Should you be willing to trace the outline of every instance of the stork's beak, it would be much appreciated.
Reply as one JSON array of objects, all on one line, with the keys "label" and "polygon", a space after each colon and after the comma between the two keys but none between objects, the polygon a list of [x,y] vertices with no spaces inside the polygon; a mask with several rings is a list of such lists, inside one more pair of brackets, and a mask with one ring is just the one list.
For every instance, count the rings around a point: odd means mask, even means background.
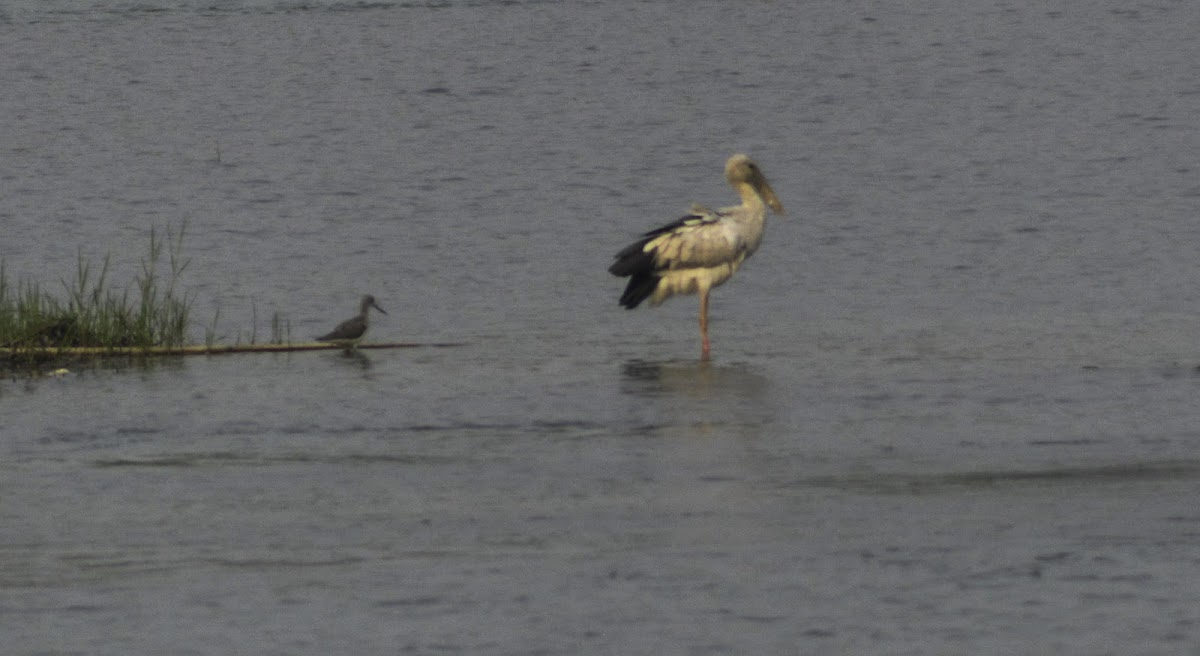
[{"label": "stork's beak", "polygon": [[377,304],[373,302],[371,304],[375,309],[384,314],[389,314],[384,310]]},{"label": "stork's beak", "polygon": [[770,185],[763,176],[759,175],[755,181],[755,186],[759,194],[773,211],[778,214],[784,214],[784,208]]}]

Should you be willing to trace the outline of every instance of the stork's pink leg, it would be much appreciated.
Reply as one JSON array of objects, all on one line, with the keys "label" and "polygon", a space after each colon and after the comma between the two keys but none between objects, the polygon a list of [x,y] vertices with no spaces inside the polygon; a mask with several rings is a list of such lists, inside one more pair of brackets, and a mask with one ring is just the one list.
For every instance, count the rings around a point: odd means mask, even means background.
[{"label": "stork's pink leg", "polygon": [[708,332],[708,315],[709,289],[701,289],[700,300],[699,324],[702,341],[702,359],[707,360],[710,356],[711,347]]}]

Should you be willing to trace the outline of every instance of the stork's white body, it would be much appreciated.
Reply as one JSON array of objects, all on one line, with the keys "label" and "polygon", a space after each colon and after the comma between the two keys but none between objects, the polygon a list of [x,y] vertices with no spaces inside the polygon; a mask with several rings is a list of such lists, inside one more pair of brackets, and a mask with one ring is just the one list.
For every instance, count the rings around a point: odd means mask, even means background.
[{"label": "stork's white body", "polygon": [[700,326],[703,356],[707,357],[711,351],[707,328],[708,295],[711,289],[726,282],[747,258],[757,250],[764,235],[767,209],[782,213],[783,207],[758,167],[748,156],[738,154],[727,160],[725,171],[727,180],[741,198],[743,204],[714,211],[694,204],[690,214],[675,222],[644,234],[642,239],[620,251],[609,271],[617,276],[629,276],[630,280],[620,300],[627,309],[632,309],[645,300],[656,306],[675,294],[700,294]]}]

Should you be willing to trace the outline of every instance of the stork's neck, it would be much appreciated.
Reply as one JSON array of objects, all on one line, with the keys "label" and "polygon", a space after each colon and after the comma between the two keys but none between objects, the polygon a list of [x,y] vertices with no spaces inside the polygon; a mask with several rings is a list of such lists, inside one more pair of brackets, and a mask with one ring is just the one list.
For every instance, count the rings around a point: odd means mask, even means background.
[{"label": "stork's neck", "polygon": [[752,211],[759,216],[765,216],[766,212],[766,206],[758,191],[752,184],[745,182],[739,182],[734,185],[735,189],[742,201],[742,206],[747,209]]}]

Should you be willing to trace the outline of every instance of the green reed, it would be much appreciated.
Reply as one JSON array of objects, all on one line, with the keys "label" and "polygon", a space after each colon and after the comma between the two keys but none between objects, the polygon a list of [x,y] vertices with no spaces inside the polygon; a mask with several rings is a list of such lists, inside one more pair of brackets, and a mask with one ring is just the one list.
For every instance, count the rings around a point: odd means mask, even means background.
[{"label": "green reed", "polygon": [[[271,317],[270,325],[271,335],[266,344],[273,345],[292,344],[290,320],[276,310]],[[232,336],[234,346],[248,345],[254,346],[259,344],[259,324],[258,307],[255,300],[251,298],[251,326],[248,336],[239,328]],[[220,306],[217,306],[212,322],[205,326],[204,345],[210,348],[214,347],[222,340],[229,339],[228,335],[218,333],[218,328],[220,316]]]},{"label": "green reed", "polygon": [[108,279],[112,256],[106,256],[97,269],[79,253],[73,280],[60,280],[67,296],[64,300],[45,292],[36,282],[9,280],[4,263],[0,261],[0,347],[16,348],[182,346],[187,342],[191,297],[178,289],[180,278],[190,261],[181,256],[185,229],[162,236],[151,228],[148,256],[142,259],[140,273],[135,276],[132,286],[119,291],[110,287]]}]

